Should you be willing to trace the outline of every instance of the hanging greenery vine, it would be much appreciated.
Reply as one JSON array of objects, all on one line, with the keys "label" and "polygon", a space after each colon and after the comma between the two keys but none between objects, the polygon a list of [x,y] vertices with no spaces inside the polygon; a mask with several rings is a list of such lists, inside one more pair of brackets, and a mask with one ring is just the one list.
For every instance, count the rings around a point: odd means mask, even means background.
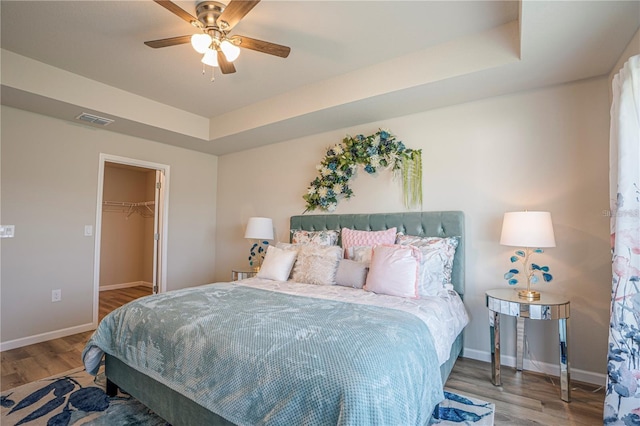
[{"label": "hanging greenery vine", "polygon": [[347,183],[355,175],[358,165],[362,166],[367,173],[374,174],[378,169],[390,167],[393,171],[401,175],[403,184],[404,204],[408,208],[422,205],[422,171],[421,150],[415,150],[406,148],[403,142],[397,140],[389,131],[381,129],[371,136],[356,135],[355,137],[347,136],[339,143],[328,149],[325,158],[316,167],[320,174],[312,181],[303,197],[306,202],[306,212],[318,209],[331,212],[335,211],[339,198],[352,198],[353,192]]}]

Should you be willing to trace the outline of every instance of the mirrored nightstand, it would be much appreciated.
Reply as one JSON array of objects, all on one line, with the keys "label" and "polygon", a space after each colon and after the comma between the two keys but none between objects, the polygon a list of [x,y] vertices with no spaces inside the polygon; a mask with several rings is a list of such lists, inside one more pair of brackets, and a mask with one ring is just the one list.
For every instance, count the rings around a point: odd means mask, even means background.
[{"label": "mirrored nightstand", "polygon": [[495,289],[486,292],[486,305],[491,312],[490,321],[491,354],[492,368],[492,383],[497,386],[501,385],[500,370],[500,314],[516,317],[516,331],[517,335],[516,354],[516,369],[522,372],[523,366],[524,332],[524,319],[541,320],[558,320],[559,356],[561,399],[566,402],[570,402],[570,379],[568,333],[568,321],[570,313],[570,302],[566,298],[548,293],[542,293],[539,300],[530,300],[519,297],[517,290],[509,289]]},{"label": "mirrored nightstand", "polygon": [[257,275],[257,271],[256,271],[252,269],[248,268],[246,269],[232,269],[232,275],[231,280],[234,281],[245,279],[253,277]]}]

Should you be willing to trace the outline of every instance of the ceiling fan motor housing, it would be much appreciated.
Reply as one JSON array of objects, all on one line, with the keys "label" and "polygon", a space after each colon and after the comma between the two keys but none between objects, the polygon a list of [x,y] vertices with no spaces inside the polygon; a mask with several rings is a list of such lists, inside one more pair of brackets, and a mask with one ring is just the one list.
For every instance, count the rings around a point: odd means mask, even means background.
[{"label": "ceiling fan motor housing", "polygon": [[204,1],[197,4],[196,8],[197,18],[199,22],[203,24],[204,28],[208,29],[223,30],[217,20],[220,15],[223,11],[226,6],[222,3],[215,1]]}]

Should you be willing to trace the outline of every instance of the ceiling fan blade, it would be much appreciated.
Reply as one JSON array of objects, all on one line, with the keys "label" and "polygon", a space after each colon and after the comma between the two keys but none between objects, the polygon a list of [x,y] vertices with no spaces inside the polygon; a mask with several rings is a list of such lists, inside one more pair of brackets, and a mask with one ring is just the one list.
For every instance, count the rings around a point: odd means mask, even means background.
[{"label": "ceiling fan blade", "polygon": [[144,42],[144,44],[150,47],[155,48],[159,48],[177,45],[183,44],[190,43],[192,35],[184,35],[186,36],[181,36]]},{"label": "ceiling fan blade", "polygon": [[[231,0],[217,20],[218,23],[224,31],[229,31],[250,11],[258,4],[260,0]],[[221,22],[224,21],[224,24]]]},{"label": "ceiling fan blade", "polygon": [[226,57],[222,51],[218,51],[217,54],[218,64],[222,73],[222,74],[226,74],[235,73],[236,71],[235,67],[232,62],[227,61]]},{"label": "ceiling fan blade", "polygon": [[240,40],[239,47],[248,49],[284,58],[287,58],[290,52],[290,47],[255,39],[249,37],[243,36],[234,36],[233,40]]},{"label": "ceiling fan blade", "polygon": [[197,24],[199,21],[194,17],[190,14],[171,1],[169,0],[154,0],[154,1],[190,24],[194,25],[194,21]]}]

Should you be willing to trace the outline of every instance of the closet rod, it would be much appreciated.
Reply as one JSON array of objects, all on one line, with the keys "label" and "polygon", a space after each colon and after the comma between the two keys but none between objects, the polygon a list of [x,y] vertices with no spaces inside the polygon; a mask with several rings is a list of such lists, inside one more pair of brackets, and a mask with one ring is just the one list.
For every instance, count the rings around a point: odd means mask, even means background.
[{"label": "closet rod", "polygon": [[125,202],[107,201],[103,201],[103,205],[108,206],[132,207],[145,206],[151,206],[155,204],[155,202],[153,201],[139,202]]},{"label": "closet rod", "polygon": [[126,209],[127,217],[131,216],[134,212],[138,212],[144,217],[151,217],[155,212],[151,206],[155,205],[155,201],[135,202],[111,201],[103,201],[103,206],[105,209],[105,211],[115,211],[112,209]]}]

